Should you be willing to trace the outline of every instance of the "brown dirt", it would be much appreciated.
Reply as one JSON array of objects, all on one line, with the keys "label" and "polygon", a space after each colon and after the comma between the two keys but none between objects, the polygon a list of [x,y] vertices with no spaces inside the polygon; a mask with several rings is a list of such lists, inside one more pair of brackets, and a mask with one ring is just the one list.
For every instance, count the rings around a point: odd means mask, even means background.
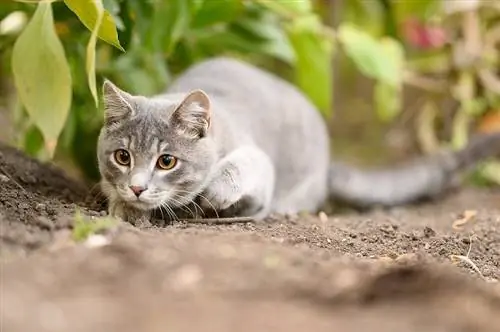
[{"label": "brown dirt", "polygon": [[[164,228],[136,228],[122,223],[103,234],[111,243],[93,248],[88,242],[75,243],[70,236],[76,209],[93,218],[102,213],[86,207],[87,188],[64,176],[58,169],[37,163],[12,149],[0,145],[0,197],[1,317],[4,331],[289,331],[500,331],[500,210],[500,191],[466,189],[439,202],[387,211],[374,211],[361,214],[352,213],[321,218],[317,216],[273,217],[266,222],[223,225],[190,224],[179,222]],[[466,210],[475,210],[478,214],[459,231],[450,226]],[[466,255],[470,246],[470,263],[452,264],[450,255]]]}]

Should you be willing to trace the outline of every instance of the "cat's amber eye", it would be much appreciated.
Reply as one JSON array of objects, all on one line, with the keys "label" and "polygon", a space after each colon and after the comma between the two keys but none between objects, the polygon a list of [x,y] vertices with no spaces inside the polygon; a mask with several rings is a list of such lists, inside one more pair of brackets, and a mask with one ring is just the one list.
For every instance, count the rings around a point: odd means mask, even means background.
[{"label": "cat's amber eye", "polygon": [[114,156],[117,163],[121,165],[126,166],[130,165],[131,160],[129,152],[123,149],[118,149],[120,150],[115,151]]},{"label": "cat's amber eye", "polygon": [[175,167],[177,163],[177,158],[174,157],[174,156],[167,154],[163,154],[165,155],[160,156],[157,162],[157,167],[164,170],[169,170]]}]

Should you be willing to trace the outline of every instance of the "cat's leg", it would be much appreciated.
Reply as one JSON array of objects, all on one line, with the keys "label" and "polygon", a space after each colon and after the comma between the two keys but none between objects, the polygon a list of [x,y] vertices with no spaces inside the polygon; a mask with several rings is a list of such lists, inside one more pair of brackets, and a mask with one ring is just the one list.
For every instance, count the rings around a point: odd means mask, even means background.
[{"label": "cat's leg", "polygon": [[151,211],[145,211],[137,209],[131,206],[122,200],[118,197],[115,191],[109,183],[105,179],[101,179],[100,185],[102,192],[107,198],[108,202],[108,215],[112,217],[117,218],[130,223],[137,226],[142,225],[146,225],[150,224],[151,215]]},{"label": "cat's leg", "polygon": [[112,217],[120,219],[123,221],[128,222],[136,226],[145,226],[150,225],[150,217],[151,213],[149,211],[145,211],[137,209],[116,198],[110,198],[108,208],[108,214]]},{"label": "cat's leg", "polygon": [[327,176],[326,172],[319,168],[316,173],[304,174],[304,178],[296,183],[293,187],[286,190],[282,190],[276,194],[276,200],[273,204],[273,211],[279,214],[294,214],[302,212],[307,212],[314,213],[324,204],[328,196],[327,185]]},{"label": "cat's leg", "polygon": [[265,217],[270,211],[275,182],[275,172],[273,164],[269,157],[261,150],[254,146],[244,146],[235,150],[219,161],[211,180],[202,194],[202,205],[206,210],[214,209],[221,212],[225,216],[224,211],[230,211],[237,216],[249,216],[259,219]]}]

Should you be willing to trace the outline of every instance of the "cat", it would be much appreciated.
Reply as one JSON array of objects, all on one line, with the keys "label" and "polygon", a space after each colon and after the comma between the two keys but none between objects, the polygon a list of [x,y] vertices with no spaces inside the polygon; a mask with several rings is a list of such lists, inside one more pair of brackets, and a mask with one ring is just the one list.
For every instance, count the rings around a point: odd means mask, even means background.
[{"label": "cat", "polygon": [[390,169],[363,171],[331,160],[327,127],[318,110],[295,86],[276,76],[242,61],[225,57],[217,57],[195,64],[172,82],[164,94],[151,97],[133,95],[122,90],[108,79],[103,84],[104,123],[99,136],[97,150],[102,189],[108,199],[110,214],[128,221],[148,219],[153,210],[164,209],[170,212],[198,200],[203,211],[215,211],[219,217],[244,216],[261,219],[272,213],[293,214],[300,212],[316,212],[329,198],[344,201],[357,206],[393,206],[407,204],[426,197],[434,197],[456,185],[458,173],[471,167],[477,162],[500,151],[500,134],[481,135],[458,152],[445,152]]}]

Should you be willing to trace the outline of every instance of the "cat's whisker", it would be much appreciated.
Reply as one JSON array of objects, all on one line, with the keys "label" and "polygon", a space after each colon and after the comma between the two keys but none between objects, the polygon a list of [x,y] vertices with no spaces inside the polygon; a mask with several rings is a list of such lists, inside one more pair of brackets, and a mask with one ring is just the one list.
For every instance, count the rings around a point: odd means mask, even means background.
[{"label": "cat's whisker", "polygon": [[[198,194],[198,196],[204,199],[210,206],[210,207],[216,215],[216,219],[220,219],[220,215],[219,217],[217,210],[214,206],[204,195],[200,194]],[[180,193],[185,193],[189,195],[193,195],[193,193],[191,192],[179,189],[177,191]],[[199,207],[203,214],[204,215],[206,214],[204,213],[203,212],[203,208],[193,200],[191,202],[195,204],[195,205]]]},{"label": "cat's whisker", "polygon": [[[189,212],[193,218],[196,218],[196,211],[194,212],[190,209],[188,205],[180,205],[179,208],[185,211]],[[176,199],[177,195],[174,195],[171,199],[174,203],[179,204],[181,203],[177,200]],[[181,196],[180,198],[182,198]]]},{"label": "cat's whisker", "polygon": [[171,218],[175,221],[179,221],[179,220],[176,214],[175,215],[175,211],[167,204],[169,203],[165,203],[165,205],[163,205],[167,210],[167,212]]}]

